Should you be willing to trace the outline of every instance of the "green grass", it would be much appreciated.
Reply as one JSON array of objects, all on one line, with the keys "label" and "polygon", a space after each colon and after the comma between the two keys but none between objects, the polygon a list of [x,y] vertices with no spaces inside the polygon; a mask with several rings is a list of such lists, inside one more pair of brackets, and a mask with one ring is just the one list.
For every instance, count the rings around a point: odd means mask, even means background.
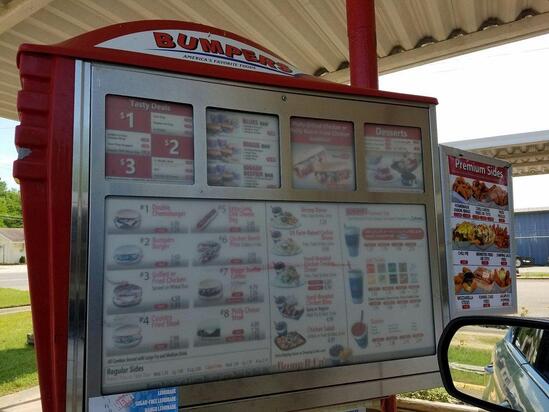
[{"label": "green grass", "polygon": [[549,273],[547,272],[528,272],[520,271],[520,268],[519,271],[519,276],[520,278],[524,278],[526,279],[531,277],[534,278],[549,278]]},{"label": "green grass", "polygon": [[479,349],[456,345],[451,345],[448,351],[448,356],[449,362],[460,363],[458,364],[481,366],[483,367],[490,363],[491,359],[491,351],[487,350]]},{"label": "green grass", "polygon": [[484,385],[484,376],[473,372],[469,372],[460,370],[451,369],[451,375],[454,382],[458,382],[472,384],[482,386]]},{"label": "green grass", "polygon": [[38,384],[38,379],[34,347],[26,345],[26,334],[32,332],[31,312],[22,312],[20,313],[8,314],[0,315],[0,396],[29,388]]},{"label": "green grass", "polygon": [[404,393],[397,395],[398,398],[407,398],[418,399],[435,402],[458,403],[456,399],[449,395],[443,387]]},{"label": "green grass", "polygon": [[6,308],[26,305],[30,305],[30,297],[28,291],[23,291],[15,289],[7,288],[0,288],[0,308]]}]

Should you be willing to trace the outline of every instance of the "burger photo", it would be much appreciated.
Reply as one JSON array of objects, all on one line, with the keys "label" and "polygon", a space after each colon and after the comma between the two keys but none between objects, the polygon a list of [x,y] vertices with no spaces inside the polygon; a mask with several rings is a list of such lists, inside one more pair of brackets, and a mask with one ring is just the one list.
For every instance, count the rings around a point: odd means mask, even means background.
[{"label": "burger photo", "polygon": [[116,328],[113,334],[113,340],[115,347],[122,349],[127,349],[135,347],[139,345],[142,340],[141,329],[139,326],[132,324],[128,324]]},{"label": "burger photo", "polygon": [[200,281],[198,289],[198,295],[201,300],[214,300],[221,299],[223,295],[223,286],[221,282],[217,280],[213,279],[205,279],[207,280]]},{"label": "burger photo", "polygon": [[137,246],[133,245],[123,245],[115,249],[113,256],[115,262],[120,265],[131,265],[139,263],[142,259],[143,255],[141,248]]},{"label": "burger photo", "polygon": [[124,230],[135,229],[139,227],[141,223],[141,217],[140,213],[134,210],[130,209],[122,209],[117,211],[113,220],[115,227],[119,229]]},{"label": "burger photo", "polygon": [[113,304],[118,307],[129,307],[137,305],[141,302],[142,298],[142,288],[136,285],[128,283],[124,283],[119,285],[114,288],[113,295]]}]

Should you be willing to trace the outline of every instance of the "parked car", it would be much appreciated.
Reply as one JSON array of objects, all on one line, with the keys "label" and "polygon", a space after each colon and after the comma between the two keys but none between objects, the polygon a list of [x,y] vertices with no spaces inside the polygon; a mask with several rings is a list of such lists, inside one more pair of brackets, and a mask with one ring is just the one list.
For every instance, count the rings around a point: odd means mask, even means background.
[{"label": "parked car", "polygon": [[[482,316],[465,316],[451,320],[444,330],[440,338],[437,352],[440,371],[443,383],[449,394],[462,401],[489,411],[549,411],[549,320],[512,317]],[[463,369],[464,365],[449,362],[450,345],[453,339],[457,339],[459,347],[465,350],[482,351],[478,346],[478,339],[466,340],[463,333],[471,333],[471,326],[475,334],[485,333],[489,336],[497,336],[502,329],[506,330],[500,339],[495,341],[491,355],[491,363],[484,368],[484,384],[464,385],[463,372],[457,372],[453,377],[451,368],[459,366]],[[453,344],[455,354],[456,340]],[[478,371],[473,368],[468,370]]]},{"label": "parked car", "polygon": [[[515,265],[517,268],[528,265],[532,265],[535,263],[534,262],[533,258],[525,256],[516,256],[515,263]],[[549,257],[548,260],[549,262]]]},{"label": "parked car", "polygon": [[483,399],[521,411],[549,410],[549,330],[524,327],[515,327],[510,329],[502,340],[497,343],[492,356],[492,362],[485,369],[489,378],[483,395]]}]

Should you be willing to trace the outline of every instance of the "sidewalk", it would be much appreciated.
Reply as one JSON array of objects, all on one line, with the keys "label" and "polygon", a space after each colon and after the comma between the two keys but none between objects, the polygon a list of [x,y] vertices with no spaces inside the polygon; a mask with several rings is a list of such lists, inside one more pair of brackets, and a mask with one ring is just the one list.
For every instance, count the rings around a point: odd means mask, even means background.
[{"label": "sidewalk", "polygon": [[23,305],[25,306],[18,306],[6,308],[0,308],[0,315],[16,313],[30,311],[32,306],[28,305]]},{"label": "sidewalk", "polygon": [[0,412],[41,412],[42,410],[40,400],[40,396],[39,387],[37,386],[26,390],[5,396],[0,397]]}]

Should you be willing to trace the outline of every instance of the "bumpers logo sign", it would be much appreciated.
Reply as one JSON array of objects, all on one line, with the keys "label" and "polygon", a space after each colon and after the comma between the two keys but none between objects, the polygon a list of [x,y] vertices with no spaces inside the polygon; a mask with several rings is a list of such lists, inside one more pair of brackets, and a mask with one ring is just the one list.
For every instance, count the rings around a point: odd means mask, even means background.
[{"label": "bumpers logo sign", "polygon": [[97,45],[97,47],[135,52],[171,58],[239,69],[286,76],[294,76],[301,73],[299,70],[277,57],[265,51],[253,46],[227,37],[199,31],[164,30],[160,31],[148,31],[130,34],[106,41]]}]

